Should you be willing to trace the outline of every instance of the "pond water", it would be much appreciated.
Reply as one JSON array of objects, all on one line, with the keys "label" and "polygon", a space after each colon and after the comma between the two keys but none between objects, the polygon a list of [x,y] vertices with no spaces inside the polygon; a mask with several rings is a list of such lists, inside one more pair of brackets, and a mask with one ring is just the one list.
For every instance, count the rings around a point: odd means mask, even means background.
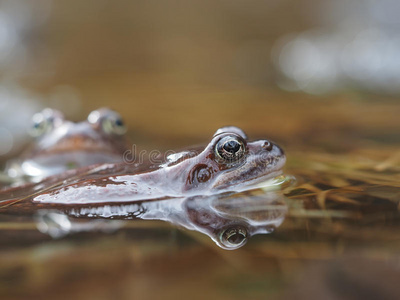
[{"label": "pond water", "polygon": [[[1,212],[2,278],[8,284],[2,286],[3,293],[23,296],[40,293],[52,296],[58,294],[61,287],[66,289],[66,295],[104,295],[114,290],[121,299],[133,293],[146,297],[157,297],[167,292],[170,298],[191,294],[193,289],[204,288],[204,296],[240,298],[247,297],[290,297],[295,293],[303,293],[306,298],[310,290],[337,298],[368,293],[393,296],[398,292],[397,287],[388,277],[398,274],[399,232],[399,174],[400,162],[396,135],[398,106],[394,102],[324,99],[323,103],[315,99],[289,99],[293,94],[277,93],[281,98],[268,101],[244,99],[242,105],[231,108],[232,115],[249,114],[237,119],[257,135],[273,135],[285,148],[288,160],[284,173],[293,177],[296,181],[282,185],[278,191],[255,190],[251,192],[223,196],[154,201],[97,208],[72,208],[57,210],[38,210],[33,203],[27,211],[11,206],[3,207]],[[182,141],[175,130],[172,136],[173,142],[160,139],[164,148],[174,143],[179,145],[196,138],[186,138],[182,129]],[[214,102],[213,111],[223,110],[224,106]],[[171,110],[168,117],[174,120],[180,116]],[[161,290],[147,290],[156,283]],[[271,129],[258,123],[272,124]],[[194,135],[202,130],[193,128]],[[257,116],[252,123],[250,114]]]},{"label": "pond water", "polygon": [[[0,97],[0,136],[1,164],[17,156],[30,141],[23,133],[31,114],[47,106],[62,110],[72,121],[85,120],[90,112],[100,107],[111,107],[122,115],[134,151],[144,152],[186,149],[190,146],[207,143],[218,128],[228,125],[241,127],[251,139],[270,139],[285,149],[287,160],[280,183],[273,188],[270,183],[253,190],[220,194],[94,206],[47,206],[32,202],[31,188],[21,188],[14,194],[0,196],[0,297],[6,299],[71,299],[179,299],[183,298],[200,299],[397,299],[399,294],[400,258],[400,110],[395,60],[388,50],[385,62],[371,42],[377,35],[380,42],[392,37],[395,24],[380,16],[390,13],[389,4],[360,11],[361,1],[353,1],[358,22],[343,22],[362,35],[350,41],[346,51],[338,55],[338,46],[329,52],[322,51],[331,44],[343,45],[350,36],[337,38],[344,28],[337,26],[334,12],[329,18],[320,13],[310,16],[316,5],[308,1],[270,1],[250,7],[234,1],[217,4],[210,1],[194,1],[193,6],[173,2],[159,6],[122,2],[113,6],[106,1],[95,7],[90,18],[85,12],[92,8],[88,3],[78,5],[46,0],[40,13],[30,7],[32,26],[18,25],[15,34],[25,34],[32,39],[21,39],[27,64],[1,64],[10,75],[2,82],[3,90],[16,97]],[[331,62],[308,69],[303,66],[314,57]],[[363,32],[369,16],[376,21],[374,31]],[[352,56],[362,44],[363,56],[357,60]],[[282,48],[287,50],[277,64],[273,60]],[[348,6],[342,3],[347,19],[354,20]],[[321,31],[301,35],[317,25]],[[374,64],[362,67],[369,56]],[[175,18],[180,8],[187,12]],[[23,200],[7,202],[10,197]],[[390,47],[397,47],[393,37]]]}]

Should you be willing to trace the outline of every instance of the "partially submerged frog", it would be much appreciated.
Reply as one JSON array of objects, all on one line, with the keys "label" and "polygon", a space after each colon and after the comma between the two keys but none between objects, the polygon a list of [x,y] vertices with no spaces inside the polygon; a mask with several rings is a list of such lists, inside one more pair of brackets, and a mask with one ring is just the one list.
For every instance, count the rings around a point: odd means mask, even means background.
[{"label": "partially submerged frog", "polygon": [[31,135],[35,138],[34,142],[28,148],[20,157],[9,162],[4,173],[5,173],[13,184],[16,185],[27,182],[38,182],[42,180],[46,177],[61,173],[68,170],[100,163],[114,163],[122,161],[123,153],[127,150],[129,146],[125,136],[126,129],[120,116],[117,112],[106,108],[102,108],[91,112],[88,116],[87,120],[77,123],[72,122],[65,119],[62,113],[54,109],[46,108],[41,112],[34,115],[32,120],[33,124],[30,130]]},{"label": "partially submerged frog", "polygon": [[[216,132],[209,143],[205,146],[167,155],[158,162],[150,161],[143,164],[134,164],[122,163],[104,164],[78,169],[72,174],[63,173],[49,177],[39,183],[33,183],[29,186],[6,190],[0,193],[0,213],[15,214],[29,216],[38,215],[39,229],[57,238],[73,232],[92,230],[114,230],[123,225],[119,222],[108,225],[100,220],[85,220],[86,218],[123,220],[128,219],[155,219],[167,221],[185,228],[201,232],[209,236],[223,249],[236,249],[242,246],[251,235],[268,233],[282,223],[287,208],[276,193],[266,193],[259,197],[241,193],[237,194],[232,192],[247,191],[267,185],[283,182],[281,174],[286,159],[282,149],[271,141],[261,140],[250,142],[244,132],[236,127],[223,127]],[[80,219],[76,222],[68,216]]]},{"label": "partially submerged frog", "polygon": [[35,194],[26,198],[36,203],[58,205],[102,205],[106,203],[131,202],[154,199],[187,197],[195,195],[210,195],[230,191],[241,191],[249,189],[260,183],[274,178],[282,174],[282,169],[286,160],[283,150],[277,145],[267,140],[248,141],[245,133],[237,127],[223,127],[215,133],[207,146],[167,155],[160,163],[136,164],[104,164],[91,169],[85,169],[81,174],[77,174],[71,178],[59,178],[59,183],[54,185],[54,179],[47,189],[45,183],[35,190]]}]

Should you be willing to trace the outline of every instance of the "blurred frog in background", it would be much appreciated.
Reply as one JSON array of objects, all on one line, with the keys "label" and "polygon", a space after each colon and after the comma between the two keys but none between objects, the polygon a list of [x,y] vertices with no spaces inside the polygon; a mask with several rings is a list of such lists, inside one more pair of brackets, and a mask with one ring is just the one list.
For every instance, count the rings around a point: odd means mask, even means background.
[{"label": "blurred frog in background", "polygon": [[58,110],[47,108],[32,116],[32,125],[29,131],[34,140],[19,157],[8,162],[0,178],[1,184],[15,186],[30,182],[39,182],[44,178],[70,170],[101,163],[114,163],[123,161],[123,153],[130,147],[125,135],[126,128],[120,114],[108,108],[101,108],[90,113],[85,121],[76,123],[65,119],[64,115]]}]

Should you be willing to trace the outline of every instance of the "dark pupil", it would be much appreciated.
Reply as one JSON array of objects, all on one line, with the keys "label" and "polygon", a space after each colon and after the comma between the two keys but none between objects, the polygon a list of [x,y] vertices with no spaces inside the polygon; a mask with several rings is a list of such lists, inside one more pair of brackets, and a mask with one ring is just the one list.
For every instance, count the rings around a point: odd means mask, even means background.
[{"label": "dark pupil", "polygon": [[224,150],[232,154],[236,153],[240,148],[240,144],[237,142],[233,140],[226,142],[223,147]]},{"label": "dark pupil", "polygon": [[236,233],[232,235],[233,236],[228,237],[228,241],[232,244],[240,244],[243,240],[245,238],[244,235],[243,235],[239,233]]},{"label": "dark pupil", "polygon": [[115,121],[115,125],[119,126],[120,127],[124,126],[124,124],[122,120],[120,119],[116,119]]}]

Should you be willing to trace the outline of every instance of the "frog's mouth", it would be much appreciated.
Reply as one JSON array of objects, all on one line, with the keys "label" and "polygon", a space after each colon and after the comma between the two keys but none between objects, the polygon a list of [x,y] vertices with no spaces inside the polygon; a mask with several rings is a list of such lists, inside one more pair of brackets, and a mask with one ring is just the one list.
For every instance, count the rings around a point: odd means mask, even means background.
[{"label": "frog's mouth", "polygon": [[248,156],[243,164],[237,167],[221,172],[217,178],[215,178],[212,189],[222,190],[239,191],[248,189],[260,183],[276,177],[282,174],[286,159],[282,149],[275,145],[274,145],[272,150],[269,152],[262,150],[257,153],[249,155]]},{"label": "frog's mouth", "polygon": [[68,153],[85,153],[89,154],[100,153],[104,155],[118,155],[122,157],[123,151],[129,148],[125,144],[125,140],[118,140],[110,138],[106,138],[98,135],[77,135],[71,135],[60,137],[56,137],[52,136],[41,140],[31,152],[30,157],[49,156],[55,156]]},{"label": "frog's mouth", "polygon": [[48,154],[54,154],[68,152],[95,152],[112,153],[116,153],[112,146],[110,142],[110,144],[98,139],[93,139],[86,136],[74,136],[72,137],[66,137],[61,139],[55,143],[45,148],[40,152]]}]

